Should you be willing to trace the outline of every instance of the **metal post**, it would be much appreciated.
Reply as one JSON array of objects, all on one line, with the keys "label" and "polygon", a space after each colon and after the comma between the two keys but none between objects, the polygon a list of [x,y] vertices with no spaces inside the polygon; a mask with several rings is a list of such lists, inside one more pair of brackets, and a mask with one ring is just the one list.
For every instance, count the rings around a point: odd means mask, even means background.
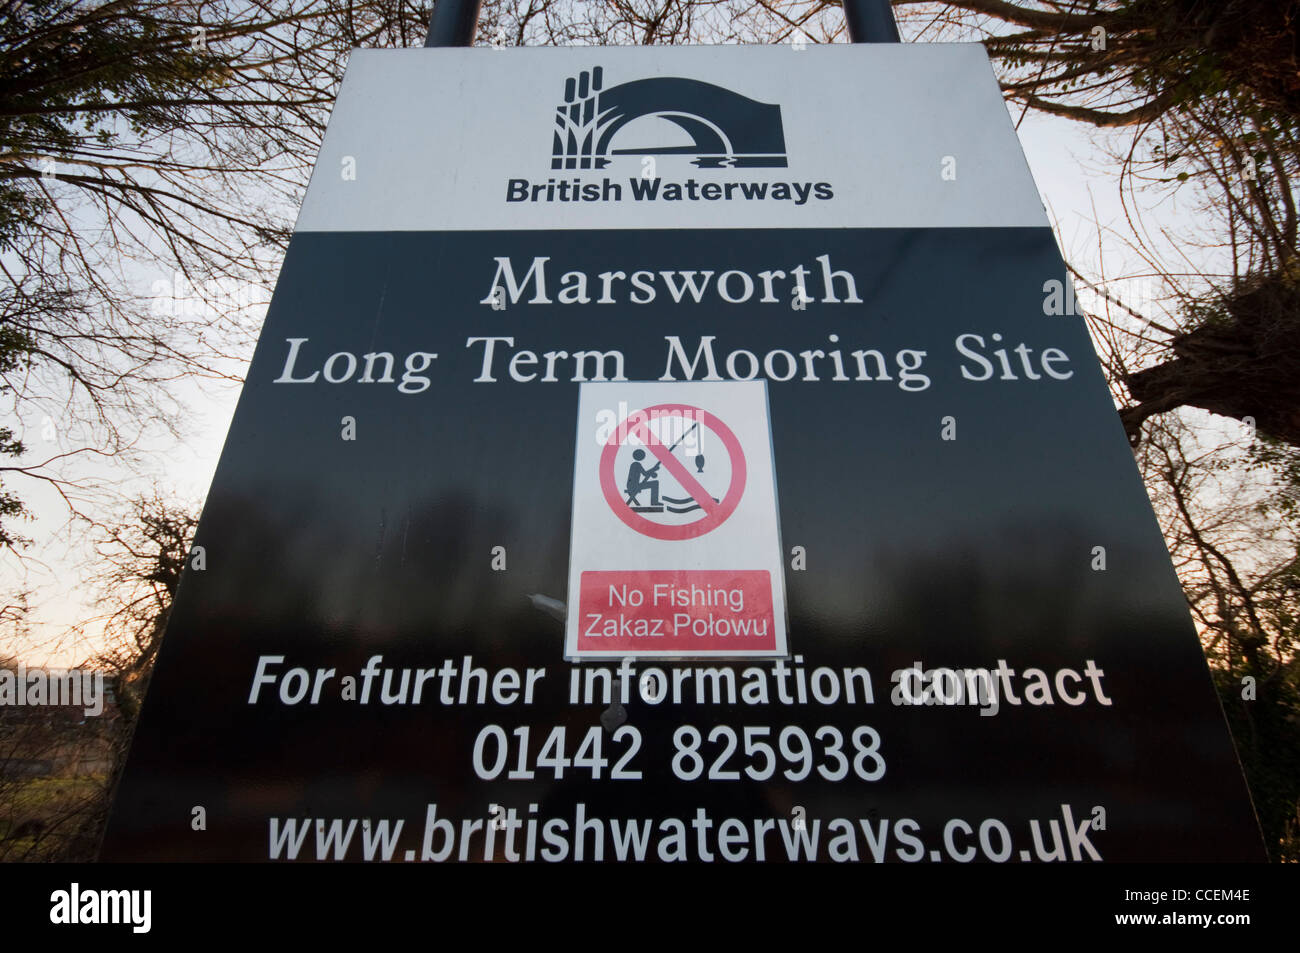
[{"label": "metal post", "polygon": [[850,41],[854,43],[899,43],[901,39],[889,0],[842,0]]},{"label": "metal post", "polygon": [[436,0],[432,14],[424,47],[465,47],[472,46],[477,28],[481,0]]}]

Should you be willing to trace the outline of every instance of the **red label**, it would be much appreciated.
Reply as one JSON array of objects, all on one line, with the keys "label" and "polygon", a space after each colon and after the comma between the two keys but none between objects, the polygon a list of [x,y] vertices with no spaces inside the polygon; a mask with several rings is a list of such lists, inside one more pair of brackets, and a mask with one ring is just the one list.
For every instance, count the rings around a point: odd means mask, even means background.
[{"label": "red label", "polygon": [[689,654],[745,650],[770,650],[775,648],[775,629],[770,574],[766,571],[698,570],[662,570],[658,571],[585,571],[581,573],[578,630],[578,646],[581,650],[676,654]]}]

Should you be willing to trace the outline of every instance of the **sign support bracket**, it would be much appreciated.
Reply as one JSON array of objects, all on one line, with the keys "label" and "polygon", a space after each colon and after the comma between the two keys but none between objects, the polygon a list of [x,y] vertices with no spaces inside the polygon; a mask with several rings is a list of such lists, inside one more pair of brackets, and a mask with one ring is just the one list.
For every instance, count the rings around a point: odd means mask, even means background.
[{"label": "sign support bracket", "polygon": [[901,39],[889,0],[842,0],[850,42],[855,43],[900,43]]},{"label": "sign support bracket", "polygon": [[481,0],[437,0],[434,6],[424,47],[468,47],[473,45],[479,17]]},{"label": "sign support bracket", "polygon": [[[468,47],[473,45],[479,19],[481,0],[438,0],[434,7],[424,47]],[[889,0],[842,0],[850,43],[899,43],[901,39]]]}]

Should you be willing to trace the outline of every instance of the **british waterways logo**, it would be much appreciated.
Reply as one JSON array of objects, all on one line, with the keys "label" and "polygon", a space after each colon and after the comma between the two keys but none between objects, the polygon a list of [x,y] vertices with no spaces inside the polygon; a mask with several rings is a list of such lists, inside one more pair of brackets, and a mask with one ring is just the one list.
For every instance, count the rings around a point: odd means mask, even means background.
[{"label": "british waterways logo", "polygon": [[610,165],[610,155],[694,155],[693,164],[701,168],[751,167],[783,167],[787,165],[780,106],[755,101],[728,89],[691,79],[672,77],[643,78],[603,89],[603,68],[598,66],[565,80],[564,101],[556,109],[552,169],[602,169]]},{"label": "british waterways logo", "polygon": [[[798,206],[834,198],[830,182],[771,181],[761,174],[729,180],[721,176],[728,170],[785,169],[788,165],[781,105],[757,101],[722,86],[683,77],[650,77],[607,86],[604,67],[596,66],[564,79],[562,103],[555,107],[551,162],[551,171],[578,173],[535,181],[523,176],[507,179],[506,202],[707,202],[786,201]],[[619,158],[639,159],[628,179],[582,177],[582,172],[620,171]],[[669,172],[685,170],[688,165],[704,171],[701,176],[674,180]]]}]

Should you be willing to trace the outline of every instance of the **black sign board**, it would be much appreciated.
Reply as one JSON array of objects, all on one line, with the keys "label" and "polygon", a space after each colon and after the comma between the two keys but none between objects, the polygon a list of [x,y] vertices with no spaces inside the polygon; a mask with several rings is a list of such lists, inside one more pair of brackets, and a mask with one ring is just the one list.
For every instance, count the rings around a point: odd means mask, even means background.
[{"label": "black sign board", "polygon": [[[1257,825],[1185,603],[1081,318],[1062,311],[1066,272],[979,46],[902,47],[436,50],[356,53],[333,117],[197,533],[206,567],[184,575],[109,826],[103,858],[173,860],[1055,862],[1263,859]],[[650,574],[644,588],[602,589],[604,601],[651,599],[670,571],[689,607],[678,642],[595,624],[572,594],[583,591],[575,514],[590,504],[601,546],[643,545],[646,557],[608,568]],[[686,455],[662,430],[585,449],[584,387],[673,385],[674,427],[715,442]],[[708,402],[731,381],[764,381],[767,445]],[[762,472],[774,474],[779,543],[743,514]],[[742,653],[743,621],[771,616],[785,642]],[[850,124],[825,89],[882,90]],[[719,554],[727,530],[754,531],[753,554]],[[566,651],[566,627],[588,637],[605,652]],[[755,616],[740,607],[761,591],[776,601]],[[615,427],[645,407],[612,405]],[[688,634],[706,616],[729,627]]]}]

